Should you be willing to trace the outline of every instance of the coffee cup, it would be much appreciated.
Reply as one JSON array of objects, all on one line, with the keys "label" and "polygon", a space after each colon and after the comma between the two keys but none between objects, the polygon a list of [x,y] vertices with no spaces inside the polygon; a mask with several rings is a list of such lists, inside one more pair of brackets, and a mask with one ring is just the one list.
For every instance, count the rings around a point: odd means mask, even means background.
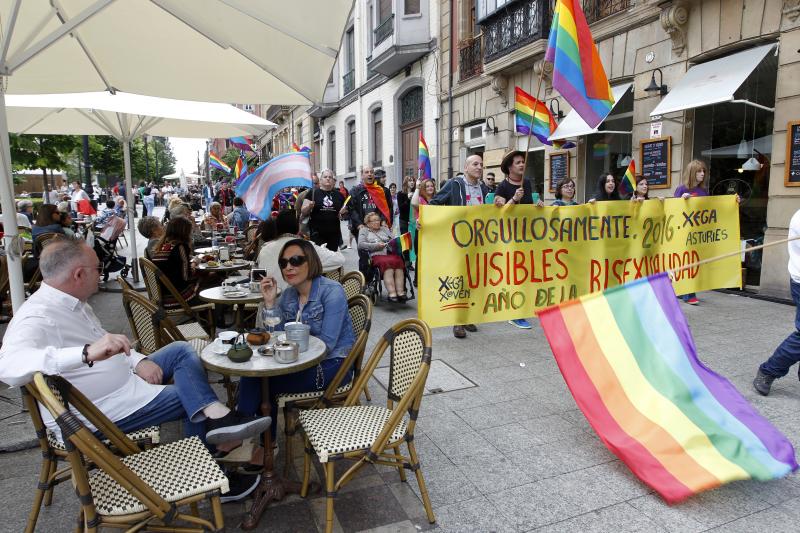
[{"label": "coffee cup", "polygon": [[308,348],[310,333],[310,326],[300,322],[287,322],[284,327],[286,341],[294,342],[298,344],[300,352],[305,352]]}]

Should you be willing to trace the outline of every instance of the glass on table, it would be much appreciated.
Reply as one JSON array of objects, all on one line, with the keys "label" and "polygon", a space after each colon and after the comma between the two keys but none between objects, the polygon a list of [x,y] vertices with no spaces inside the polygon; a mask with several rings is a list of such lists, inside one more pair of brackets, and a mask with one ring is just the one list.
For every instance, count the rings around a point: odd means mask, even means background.
[{"label": "glass on table", "polygon": [[277,307],[269,308],[262,308],[262,322],[269,328],[270,338],[269,344],[271,345],[275,343],[274,334],[274,327],[280,324],[281,320],[279,309]]}]

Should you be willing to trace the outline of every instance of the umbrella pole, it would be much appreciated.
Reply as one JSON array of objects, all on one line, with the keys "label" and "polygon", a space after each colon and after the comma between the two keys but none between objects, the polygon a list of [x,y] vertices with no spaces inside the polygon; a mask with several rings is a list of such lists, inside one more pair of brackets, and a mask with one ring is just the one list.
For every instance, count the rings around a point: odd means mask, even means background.
[{"label": "umbrella pole", "polygon": [[130,153],[130,138],[123,138],[124,169],[125,171],[126,195],[126,199],[128,210],[128,218],[130,241],[130,247],[132,258],[132,269],[134,282],[139,282],[138,258],[136,243],[135,205],[134,201],[132,177]]},{"label": "umbrella pole", "polygon": [[2,162],[2,174],[7,178],[0,180],[0,204],[3,212],[2,217],[4,229],[4,238],[12,306],[15,313],[25,301],[25,295],[21,253],[23,248],[18,235],[16,215],[16,207],[11,168],[10,143],[7,121],[5,98],[5,87],[6,79],[0,79],[0,131],[0,158]]}]

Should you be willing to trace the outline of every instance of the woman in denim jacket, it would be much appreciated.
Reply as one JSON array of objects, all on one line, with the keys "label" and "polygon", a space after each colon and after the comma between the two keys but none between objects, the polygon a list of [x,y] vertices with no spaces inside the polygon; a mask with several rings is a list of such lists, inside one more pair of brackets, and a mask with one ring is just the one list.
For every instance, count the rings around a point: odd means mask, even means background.
[{"label": "woman in denim jacket", "polygon": [[[282,322],[275,328],[282,331],[284,323],[295,321],[299,309],[302,309],[302,322],[310,326],[310,334],[321,339],[325,343],[327,350],[326,358],[314,367],[295,373],[269,378],[270,399],[273,416],[277,413],[277,396],[284,393],[323,391],[338,371],[341,364],[355,342],[355,338],[344,290],[339,283],[322,276],[322,265],[312,243],[301,239],[293,239],[286,243],[281,250],[278,261],[282,276],[289,286],[283,292],[276,303],[277,284],[273,277],[265,277],[261,282],[261,291],[264,301],[264,309],[272,309],[277,305]],[[261,400],[260,378],[244,378],[240,380],[238,410],[242,413],[257,413]],[[348,383],[352,377],[352,372],[342,381],[341,385]],[[273,423],[271,429],[274,438],[277,424]]]}]

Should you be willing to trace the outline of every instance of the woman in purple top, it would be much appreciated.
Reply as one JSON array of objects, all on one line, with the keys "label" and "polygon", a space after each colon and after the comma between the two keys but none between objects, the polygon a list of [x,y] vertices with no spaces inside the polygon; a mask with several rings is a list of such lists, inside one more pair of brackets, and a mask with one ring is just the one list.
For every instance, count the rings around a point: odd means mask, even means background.
[{"label": "woman in purple top", "polygon": [[[684,175],[683,182],[676,190],[674,196],[686,199],[691,197],[708,196],[707,183],[707,177],[708,173],[706,165],[703,161],[694,159],[688,164]],[[691,305],[698,305],[699,301],[694,293],[690,293],[680,297],[682,300]]]}]

